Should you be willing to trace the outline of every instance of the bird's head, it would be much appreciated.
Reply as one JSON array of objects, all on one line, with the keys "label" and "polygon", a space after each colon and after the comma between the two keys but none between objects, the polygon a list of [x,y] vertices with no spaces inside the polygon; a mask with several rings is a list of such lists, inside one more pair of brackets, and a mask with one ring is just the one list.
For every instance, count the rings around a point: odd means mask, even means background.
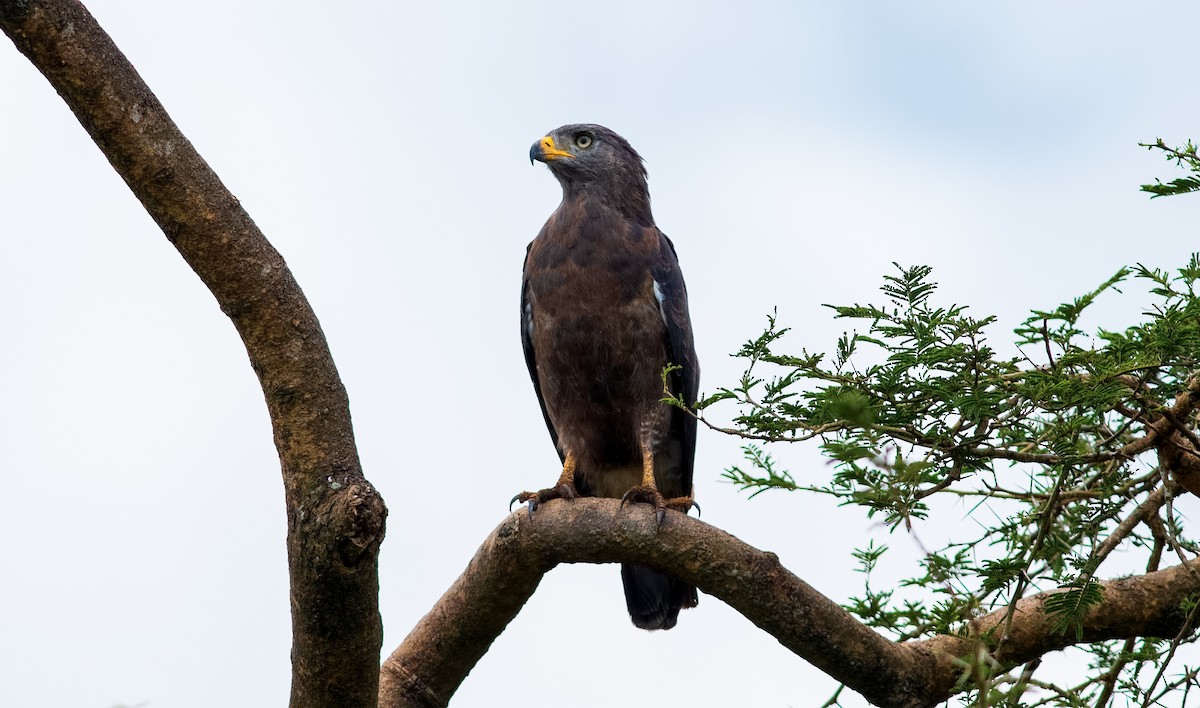
[{"label": "bird's head", "polygon": [[569,124],[554,130],[532,145],[529,155],[531,160],[544,162],[563,186],[565,199],[593,196],[606,201],[628,215],[651,225],[646,171],[641,157],[624,138],[607,128],[593,124]]}]

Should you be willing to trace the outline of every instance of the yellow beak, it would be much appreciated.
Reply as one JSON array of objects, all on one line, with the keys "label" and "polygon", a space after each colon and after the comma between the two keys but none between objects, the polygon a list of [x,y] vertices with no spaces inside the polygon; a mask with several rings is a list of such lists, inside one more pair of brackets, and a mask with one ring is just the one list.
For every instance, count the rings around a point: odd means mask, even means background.
[{"label": "yellow beak", "polygon": [[534,144],[530,152],[531,161],[536,159],[545,162],[561,159],[575,159],[574,155],[566,151],[557,148],[554,141],[553,137],[547,135],[538,142]]}]

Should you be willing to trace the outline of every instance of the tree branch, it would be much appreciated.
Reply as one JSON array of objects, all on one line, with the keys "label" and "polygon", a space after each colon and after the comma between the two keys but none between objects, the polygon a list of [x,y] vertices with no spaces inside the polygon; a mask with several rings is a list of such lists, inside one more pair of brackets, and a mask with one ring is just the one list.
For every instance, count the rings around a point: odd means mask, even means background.
[{"label": "tree branch", "polygon": [[241,335],[265,396],[281,462],[286,495],[293,626],[292,706],[374,706],[382,632],[378,609],[377,555],[387,511],[380,496],[363,477],[354,442],[347,398],[316,317],[279,253],[271,246],[237,201],[189,143],[122,53],[81,4],[70,0],[0,0],[0,28],[55,88],[157,224],[213,294]]},{"label": "tree branch", "polygon": [[[583,498],[568,502],[557,500],[540,506],[532,522],[524,509],[507,517],[486,540],[464,572],[382,666],[380,707],[444,707],[470,670],[532,594],[544,574],[561,562],[632,562],[672,574],[725,601],[789,649],[880,707],[911,708],[934,705],[953,695],[963,662],[994,650],[1007,607],[974,619],[963,637],[946,635],[896,644],[877,634],[780,565],[776,555],[755,549],[727,533],[691,517],[670,512],[661,527],[656,526],[653,512],[645,505],[620,505],[618,500]],[[1174,637],[1186,623],[1180,603],[1200,588],[1189,567],[1182,566],[1103,583],[1104,600],[1088,612],[1082,627],[1084,642],[1140,636]],[[1042,606],[1050,591],[1018,601],[1003,649],[990,657],[1004,665],[1015,666],[1076,643],[1074,636],[1057,633]]]}]

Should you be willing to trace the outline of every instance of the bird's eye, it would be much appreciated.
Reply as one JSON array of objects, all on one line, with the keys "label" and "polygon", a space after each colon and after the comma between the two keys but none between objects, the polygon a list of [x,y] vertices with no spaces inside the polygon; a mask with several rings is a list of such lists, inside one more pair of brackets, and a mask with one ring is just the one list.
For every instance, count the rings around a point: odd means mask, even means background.
[{"label": "bird's eye", "polygon": [[577,147],[584,149],[589,148],[593,143],[593,138],[589,135],[585,134],[581,134],[576,136],[574,141]]}]

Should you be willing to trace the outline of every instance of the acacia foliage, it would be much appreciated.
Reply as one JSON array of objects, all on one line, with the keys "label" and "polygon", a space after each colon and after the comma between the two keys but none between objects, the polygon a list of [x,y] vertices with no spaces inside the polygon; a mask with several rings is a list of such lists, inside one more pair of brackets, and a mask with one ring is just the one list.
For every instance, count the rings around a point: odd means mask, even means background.
[{"label": "acacia foliage", "polygon": [[[930,267],[899,267],[884,279],[882,304],[828,306],[851,326],[827,354],[783,348],[788,329],[769,316],[766,331],[736,352],[747,364],[740,382],[698,401],[692,409],[709,426],[744,438],[746,463],[726,470],[727,480],[755,494],[775,489],[809,492],[861,509],[896,533],[912,532],[914,522],[940,515],[957,530],[925,552],[922,561],[898,586],[872,587],[871,576],[890,548],[870,540],[854,552],[865,578],[863,591],[844,606],[865,623],[900,641],[963,631],[966,620],[1046,589],[1064,589],[1044,605],[1057,631],[1082,641],[1080,620],[1104,597],[1098,578],[1130,572],[1133,561],[1148,571],[1200,554],[1194,530],[1175,509],[1175,497],[1200,488],[1197,405],[1200,401],[1200,254],[1170,272],[1137,264],[1121,269],[1088,293],[1051,309],[1036,310],[1016,329],[1012,356],[1000,356],[987,342],[995,317],[973,317],[962,305],[940,304]],[[1185,661],[1179,647],[1194,640],[1199,603],[1190,601],[1179,609],[1188,619],[1180,635],[1080,644],[1088,669],[1078,676],[1045,676],[1039,661],[1011,667],[983,658],[964,668],[959,699],[966,705],[1105,706],[1119,698],[1131,705],[1181,705],[1200,696],[1200,668]],[[1081,319],[1100,297],[1127,297],[1122,290],[1147,292],[1143,319],[1122,327],[1083,328]],[[834,464],[827,479],[796,478],[771,455],[772,445],[813,441]],[[1170,158],[1200,175],[1194,149],[1170,149],[1157,142]],[[730,426],[716,426],[705,415],[733,404],[737,411]],[[1003,626],[987,639],[993,648],[1003,643]]]}]

